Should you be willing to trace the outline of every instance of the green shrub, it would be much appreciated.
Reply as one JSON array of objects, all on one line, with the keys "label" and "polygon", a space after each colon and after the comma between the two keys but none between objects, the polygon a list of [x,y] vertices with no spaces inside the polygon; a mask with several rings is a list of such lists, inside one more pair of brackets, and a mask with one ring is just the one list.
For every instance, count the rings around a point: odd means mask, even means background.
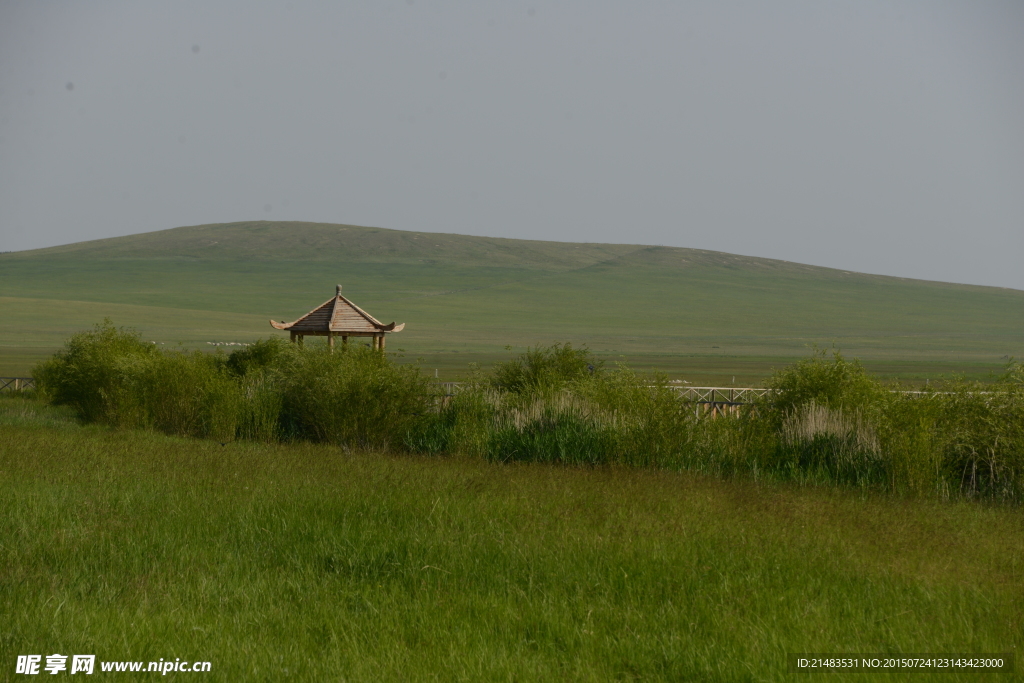
[{"label": "green shrub", "polygon": [[408,434],[406,446],[408,450],[430,454],[445,453],[479,456],[486,456],[495,415],[499,412],[500,395],[488,386],[478,383],[471,383],[456,390],[454,394],[438,396],[436,409],[427,413]]},{"label": "green shrub", "polygon": [[838,350],[829,355],[825,350],[815,350],[810,358],[801,360],[788,367],[775,371],[765,384],[771,391],[760,403],[759,410],[779,424],[794,411],[812,403],[832,410],[851,411],[862,411],[869,410],[878,404],[885,389],[869,376],[857,360],[847,361]]},{"label": "green shrub", "polygon": [[125,393],[132,398],[140,426],[149,426],[166,433],[182,436],[211,438],[221,441],[229,441],[235,438],[242,399],[240,388],[226,369],[222,356],[213,356],[197,351],[189,353],[172,351],[153,355],[134,366],[129,376]]},{"label": "green shrub", "polygon": [[946,499],[955,491],[959,491],[959,487],[951,484],[946,459],[948,431],[940,428],[947,398],[942,394],[894,396],[886,404],[879,432],[882,450],[887,464],[888,489],[896,493],[918,495],[936,494]]},{"label": "green shrub", "polygon": [[226,363],[227,368],[236,376],[244,376],[251,373],[267,370],[279,364],[285,354],[289,353],[292,345],[280,338],[271,338],[258,340],[245,348],[234,351],[229,356]]},{"label": "green shrub", "polygon": [[298,347],[279,338],[260,339],[247,347],[233,352],[227,358],[226,367],[240,386],[241,397],[238,419],[238,438],[270,443],[281,437],[281,417],[283,405],[283,386],[287,378],[281,371],[290,364],[289,357],[299,352]]},{"label": "green shrub", "polygon": [[281,369],[282,396],[281,423],[286,436],[364,448],[401,449],[407,444],[409,432],[413,430],[432,406],[434,395],[428,381],[416,367],[396,365],[383,354],[366,347],[351,348],[344,352],[331,353],[328,349],[312,347],[285,357],[288,364]]},{"label": "green shrub", "polygon": [[74,335],[63,350],[37,367],[34,374],[42,392],[52,404],[69,405],[86,421],[130,428],[151,428],[177,435],[213,438],[222,441],[240,438],[270,442],[283,436],[372,448],[404,447],[409,433],[428,416],[435,395],[416,368],[395,365],[384,355],[359,346],[337,354],[316,346],[302,350],[277,339],[262,340],[229,356],[177,351],[160,351],[142,342],[136,332],[117,329],[107,320],[93,330]]},{"label": "green shrub", "polygon": [[877,487],[885,487],[889,470],[881,448],[878,433],[889,394],[883,386],[868,375],[858,361],[847,361],[839,351],[828,352],[816,349],[811,356],[773,373],[766,383],[769,393],[757,401],[744,421],[743,429],[748,437],[748,453],[736,463],[741,468],[775,477],[805,479]]},{"label": "green shrub", "polygon": [[132,403],[131,398],[125,395],[127,377],[137,365],[153,358],[157,353],[155,346],[143,342],[136,331],[115,327],[108,318],[91,330],[76,334],[67,341],[63,349],[34,368],[33,375],[40,393],[52,404],[70,406],[86,422],[117,423],[123,421],[125,402]]},{"label": "green shrub", "polygon": [[616,460],[625,464],[642,466],[679,467],[693,448],[694,432],[697,422],[692,403],[683,399],[667,384],[667,378],[661,376],[645,377],[620,364],[615,370],[598,374],[588,381],[578,382],[572,387],[575,392],[601,410],[613,421],[616,435]]},{"label": "green shrub", "polygon": [[520,394],[542,392],[558,392],[568,384],[591,376],[600,371],[603,364],[595,359],[587,347],[575,348],[569,343],[556,343],[547,347],[539,346],[529,349],[517,357],[495,366],[491,381],[493,386],[502,391]]},{"label": "green shrub", "polygon": [[1024,485],[1024,436],[1021,429],[1024,424],[1024,392],[1010,382],[987,387],[958,381],[943,387],[943,392],[917,401],[907,399],[917,410],[931,418],[935,433],[933,438],[942,452],[941,470],[949,488],[969,497],[977,496],[1001,499],[1020,499]]},{"label": "green shrub", "polygon": [[989,385],[953,380],[933,390],[919,393],[890,393],[880,404],[879,430],[881,445],[889,471],[889,489],[896,492],[945,497],[959,496],[1021,501],[1024,496],[1024,386],[1019,380],[1019,366],[1012,363],[1000,381]]},{"label": "green shrub", "polygon": [[143,342],[136,331],[116,328],[108,319],[91,330],[74,335],[57,354],[37,366],[33,374],[43,395],[54,405],[69,405],[85,421],[124,427],[152,427],[172,434],[206,437],[228,440],[234,437],[238,408],[238,389],[226,374],[221,360],[201,353],[161,352],[155,346]]}]

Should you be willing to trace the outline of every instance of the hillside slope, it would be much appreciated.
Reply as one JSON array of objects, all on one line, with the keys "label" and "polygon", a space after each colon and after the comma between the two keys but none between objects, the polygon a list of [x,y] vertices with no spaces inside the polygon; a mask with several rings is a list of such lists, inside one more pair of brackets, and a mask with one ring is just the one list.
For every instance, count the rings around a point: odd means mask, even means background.
[{"label": "hillside slope", "polygon": [[[518,346],[562,340],[585,343],[601,354],[642,358],[667,369],[680,367],[681,358],[719,357],[777,359],[806,353],[808,345],[836,346],[865,359],[998,364],[1013,356],[1024,356],[1024,291],[885,277],[703,250],[635,245],[580,244],[489,238],[310,223],[254,222],[189,227],[0,255],[0,312],[6,323],[0,333],[0,357],[53,349],[67,335],[109,314],[117,324],[136,326],[150,338],[193,345],[229,338],[240,341],[273,335],[266,319],[295,319],[330,296],[336,283],[343,284],[347,295],[382,320],[409,323],[393,343],[438,365],[496,358],[507,344]],[[461,353],[457,360],[437,361],[438,355]]]},{"label": "hillside slope", "polygon": [[255,261],[338,261],[404,263],[440,262],[464,265],[505,266],[561,269],[586,266],[636,250],[640,245],[617,245],[586,243],[567,243],[414,232],[352,225],[291,222],[255,221],[183,227],[120,237],[89,241],[17,253],[16,258],[74,257],[94,260],[115,259],[169,259]]}]

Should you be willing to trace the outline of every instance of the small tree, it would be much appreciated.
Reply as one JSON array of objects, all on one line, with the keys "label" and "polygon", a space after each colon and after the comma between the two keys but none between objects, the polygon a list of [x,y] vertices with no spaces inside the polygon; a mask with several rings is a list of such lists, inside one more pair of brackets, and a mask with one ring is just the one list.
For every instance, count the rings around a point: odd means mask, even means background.
[{"label": "small tree", "polygon": [[879,401],[883,393],[883,387],[868,375],[857,359],[848,362],[837,349],[830,354],[824,350],[815,349],[812,356],[783,369],[775,371],[766,384],[771,391],[761,405],[779,417],[790,414],[795,410],[813,403],[836,411],[856,411],[863,410]]},{"label": "small tree", "polygon": [[585,346],[574,348],[567,342],[532,348],[507,362],[497,364],[494,369],[492,383],[497,388],[504,391],[520,394],[547,391],[558,391],[571,382],[584,379],[601,371],[604,362],[594,359],[589,349]]},{"label": "small tree", "polygon": [[126,375],[132,366],[157,354],[155,346],[143,342],[135,330],[115,327],[109,317],[89,331],[80,332],[69,339],[62,350],[33,368],[33,376],[40,391],[52,404],[71,406],[82,419],[91,422],[117,422],[120,405],[128,398],[124,395]]}]

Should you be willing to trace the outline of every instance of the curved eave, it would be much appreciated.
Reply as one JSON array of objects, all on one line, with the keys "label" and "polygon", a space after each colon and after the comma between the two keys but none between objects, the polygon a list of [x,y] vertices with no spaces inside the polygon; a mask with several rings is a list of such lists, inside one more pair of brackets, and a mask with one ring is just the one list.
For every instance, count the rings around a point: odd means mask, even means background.
[{"label": "curved eave", "polygon": [[[304,328],[295,329],[294,331],[300,333],[313,334],[331,332],[337,334],[345,334],[347,333],[355,335],[364,334],[372,334],[376,332],[390,333],[403,331],[405,323],[398,324],[393,322],[387,325],[376,325],[374,330],[334,329],[326,329]],[[288,323],[271,320],[269,322],[274,329],[281,330],[292,330],[299,321]]]}]

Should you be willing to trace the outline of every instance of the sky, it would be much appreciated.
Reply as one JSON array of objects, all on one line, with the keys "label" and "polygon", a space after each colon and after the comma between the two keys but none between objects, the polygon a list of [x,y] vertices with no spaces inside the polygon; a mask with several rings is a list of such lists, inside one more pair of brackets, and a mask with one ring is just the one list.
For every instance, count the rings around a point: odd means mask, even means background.
[{"label": "sky", "polygon": [[651,244],[709,249],[873,273],[1024,289],[1024,4],[1018,0],[801,2],[506,1],[434,2],[426,0],[302,2],[6,1],[0,4],[0,251],[13,251],[196,224],[256,220],[303,220],[513,238]]}]

